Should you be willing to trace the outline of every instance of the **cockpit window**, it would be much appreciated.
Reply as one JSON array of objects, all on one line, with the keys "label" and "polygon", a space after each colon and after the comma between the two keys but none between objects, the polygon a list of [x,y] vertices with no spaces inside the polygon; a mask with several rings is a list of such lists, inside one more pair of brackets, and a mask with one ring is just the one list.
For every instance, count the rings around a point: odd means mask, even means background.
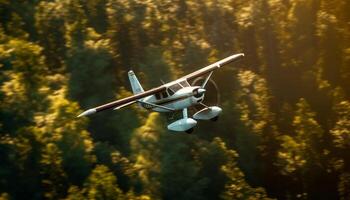
[{"label": "cockpit window", "polygon": [[157,100],[161,99],[161,97],[160,93],[155,93],[155,96]]},{"label": "cockpit window", "polygon": [[168,93],[165,91],[162,92],[162,97],[164,98],[168,97]]},{"label": "cockpit window", "polygon": [[190,85],[186,80],[185,81],[181,81],[180,84],[184,87],[189,87]]},{"label": "cockpit window", "polygon": [[170,96],[171,96],[175,93],[174,92],[172,89],[168,88],[167,87],[167,91]]},{"label": "cockpit window", "polygon": [[182,87],[180,84],[176,83],[176,84],[169,86],[169,89],[173,91],[174,93],[181,89]]}]

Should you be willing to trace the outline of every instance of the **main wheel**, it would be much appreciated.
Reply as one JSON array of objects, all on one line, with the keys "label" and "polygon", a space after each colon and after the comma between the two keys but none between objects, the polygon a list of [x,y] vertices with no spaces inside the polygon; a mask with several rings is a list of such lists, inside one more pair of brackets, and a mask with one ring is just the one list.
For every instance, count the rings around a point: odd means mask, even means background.
[{"label": "main wheel", "polygon": [[185,131],[188,135],[189,134],[193,133],[194,129],[195,128],[191,128]]}]

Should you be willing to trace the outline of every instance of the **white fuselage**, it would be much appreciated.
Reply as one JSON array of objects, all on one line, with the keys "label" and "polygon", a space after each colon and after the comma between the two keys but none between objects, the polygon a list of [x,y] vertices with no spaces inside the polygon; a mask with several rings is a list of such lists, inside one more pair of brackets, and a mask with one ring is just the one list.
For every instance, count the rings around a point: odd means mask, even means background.
[{"label": "white fuselage", "polygon": [[141,100],[144,102],[147,102],[153,104],[159,105],[165,107],[170,109],[166,109],[159,107],[153,106],[149,104],[141,104],[144,108],[148,109],[152,109],[153,111],[160,112],[171,112],[171,110],[181,110],[200,103],[204,98],[204,92],[200,94],[198,94],[198,89],[201,87],[197,86],[187,86],[189,87],[184,87],[180,89],[173,94],[171,95],[167,94],[168,96],[164,98],[159,98],[157,99],[155,95],[149,96]]}]

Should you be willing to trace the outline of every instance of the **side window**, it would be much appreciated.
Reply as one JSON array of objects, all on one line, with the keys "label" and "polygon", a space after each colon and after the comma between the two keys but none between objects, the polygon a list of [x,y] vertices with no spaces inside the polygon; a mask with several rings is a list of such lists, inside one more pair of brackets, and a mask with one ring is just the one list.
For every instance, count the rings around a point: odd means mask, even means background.
[{"label": "side window", "polygon": [[173,91],[171,92],[175,92],[174,93],[181,89],[183,87],[179,84],[177,83],[173,85],[172,85],[168,88],[171,88],[169,89]]},{"label": "side window", "polygon": [[171,96],[175,93],[174,92],[172,89],[168,88],[167,87],[167,91],[170,96]]},{"label": "side window", "polygon": [[161,97],[160,93],[155,93],[155,97],[157,100],[161,99]]},{"label": "side window", "polygon": [[168,95],[166,91],[163,91],[162,94],[163,99],[164,98],[168,97]]}]

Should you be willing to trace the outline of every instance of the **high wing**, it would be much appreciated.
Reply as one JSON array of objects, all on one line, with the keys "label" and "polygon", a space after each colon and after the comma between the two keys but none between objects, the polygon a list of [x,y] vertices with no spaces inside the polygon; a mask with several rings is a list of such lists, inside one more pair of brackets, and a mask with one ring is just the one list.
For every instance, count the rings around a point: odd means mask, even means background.
[{"label": "high wing", "polygon": [[79,117],[88,115],[105,110],[113,108],[122,107],[136,103],[138,100],[143,98],[163,91],[167,89],[167,87],[173,84],[174,83],[179,82],[179,80],[189,80],[202,76],[211,72],[225,65],[240,59],[240,58],[244,57],[244,54],[240,53],[242,54],[235,54],[221,60],[203,68],[189,74],[176,80],[163,85],[143,92],[135,95],[118,100],[99,106],[85,111],[79,115],[77,116]]},{"label": "high wing", "polygon": [[200,69],[196,71],[182,77],[174,81],[165,84],[165,86],[169,86],[173,84],[182,80],[187,80],[185,81],[191,80],[209,73],[223,66],[238,60],[244,57],[244,54],[242,53],[238,54],[235,54],[225,58],[210,65]]},{"label": "high wing", "polygon": [[137,101],[138,100],[143,98],[160,92],[166,90],[166,86],[162,85],[162,86],[157,87],[138,94],[128,97],[118,100],[99,106],[85,111],[79,115],[77,116],[79,117],[88,115],[105,110],[118,107],[122,107],[125,105],[131,105],[132,103],[136,103]]},{"label": "high wing", "polygon": [[213,71],[221,67],[222,66],[226,65],[242,58],[245,55],[242,53],[240,54],[238,54],[232,55],[219,61],[212,64],[208,66],[191,73],[181,78],[184,79],[190,80],[204,75]]}]

